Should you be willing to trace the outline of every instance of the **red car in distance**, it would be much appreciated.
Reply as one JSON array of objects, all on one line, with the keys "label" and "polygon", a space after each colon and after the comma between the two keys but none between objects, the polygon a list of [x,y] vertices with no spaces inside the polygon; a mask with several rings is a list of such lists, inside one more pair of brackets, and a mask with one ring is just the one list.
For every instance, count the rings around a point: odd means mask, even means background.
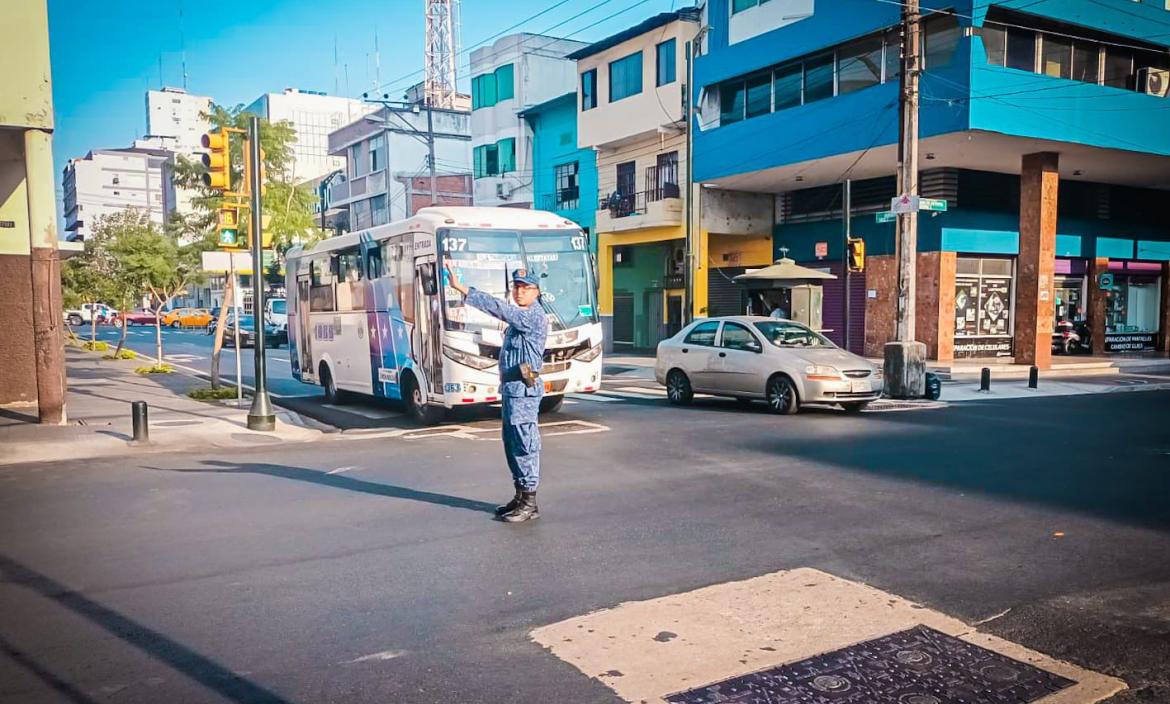
[{"label": "red car in distance", "polygon": [[124,313],[125,320],[127,325],[155,325],[157,317],[154,312],[146,309],[140,309]]}]

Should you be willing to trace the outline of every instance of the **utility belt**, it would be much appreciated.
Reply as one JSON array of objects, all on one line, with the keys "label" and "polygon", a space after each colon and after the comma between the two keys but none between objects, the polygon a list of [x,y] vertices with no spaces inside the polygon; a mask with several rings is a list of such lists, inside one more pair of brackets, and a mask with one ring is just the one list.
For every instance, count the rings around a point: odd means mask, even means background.
[{"label": "utility belt", "polygon": [[539,371],[532,369],[531,364],[523,363],[515,367],[512,367],[503,371],[501,375],[501,381],[505,382],[516,381],[522,382],[526,387],[531,388],[535,386],[538,382]]}]

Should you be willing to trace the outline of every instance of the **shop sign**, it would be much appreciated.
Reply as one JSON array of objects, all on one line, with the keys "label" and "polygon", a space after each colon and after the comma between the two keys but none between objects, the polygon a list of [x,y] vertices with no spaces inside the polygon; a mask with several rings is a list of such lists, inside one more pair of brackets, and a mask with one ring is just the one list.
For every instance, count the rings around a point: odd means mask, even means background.
[{"label": "shop sign", "polygon": [[822,259],[828,257],[828,242],[815,242],[815,255],[818,259]]},{"label": "shop sign", "polygon": [[960,358],[1008,357],[1012,355],[1012,338],[983,337],[963,338],[955,337],[954,356]]},{"label": "shop sign", "polygon": [[1150,351],[1155,349],[1156,341],[1156,333],[1115,333],[1105,335],[1105,353],[1121,353]]},{"label": "shop sign", "polygon": [[1099,288],[1106,290],[1112,289],[1114,284],[1114,275],[1111,273],[1103,273],[1098,276]]}]

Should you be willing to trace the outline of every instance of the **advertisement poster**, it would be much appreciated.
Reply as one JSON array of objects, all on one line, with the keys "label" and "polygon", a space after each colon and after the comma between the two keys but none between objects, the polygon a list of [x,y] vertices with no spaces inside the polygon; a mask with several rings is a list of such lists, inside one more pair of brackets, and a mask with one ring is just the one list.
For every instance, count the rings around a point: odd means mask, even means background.
[{"label": "advertisement poster", "polygon": [[955,298],[955,358],[1003,357],[1012,355],[1012,345],[1010,321],[1011,309],[1011,280],[1006,278],[962,277],[956,279]]}]

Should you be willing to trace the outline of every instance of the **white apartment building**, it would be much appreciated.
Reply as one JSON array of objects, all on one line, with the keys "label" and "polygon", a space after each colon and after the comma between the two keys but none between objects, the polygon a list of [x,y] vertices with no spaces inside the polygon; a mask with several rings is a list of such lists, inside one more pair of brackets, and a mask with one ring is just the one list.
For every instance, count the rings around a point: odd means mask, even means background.
[{"label": "white apartment building", "polygon": [[209,114],[211,110],[212,101],[211,97],[193,95],[180,88],[165,87],[160,90],[151,90],[146,92],[146,108],[147,140],[156,138],[169,149],[189,157],[204,150],[201,144],[201,138],[210,128]]},{"label": "white apartment building", "polygon": [[164,150],[132,147],[124,149],[105,149],[93,150],[83,158],[71,160],[63,171],[64,209],[66,224],[66,240],[84,240],[92,234],[92,229],[99,217],[131,208],[147,213],[152,221],[161,228],[165,225],[167,216],[176,208],[175,192],[169,175],[174,153]]},{"label": "white apartment building", "polygon": [[575,62],[565,56],[584,47],[586,43],[529,33],[520,33],[500,38],[491,45],[476,49],[471,53],[472,97],[471,130],[476,205],[531,207],[533,202],[532,131],[527,121],[519,115],[526,109],[573,91],[577,78]]},{"label": "white apartment building", "polygon": [[329,154],[343,163],[345,169],[329,183],[327,212],[339,209],[346,210],[345,229],[352,231],[403,219],[432,203],[447,205],[472,205],[472,187],[470,114],[465,111],[436,109],[432,110],[430,127],[433,131],[436,179],[431,187],[428,141],[428,108],[416,105],[409,107],[384,107],[329,135]]},{"label": "white apartment building", "polygon": [[269,93],[263,95],[244,109],[271,122],[290,121],[296,131],[297,137],[293,148],[294,160],[293,180],[299,183],[318,178],[345,167],[345,158],[329,155],[329,134],[378,109],[379,105],[367,103],[360,100],[328,95],[322,92],[289,88],[280,93]]}]

